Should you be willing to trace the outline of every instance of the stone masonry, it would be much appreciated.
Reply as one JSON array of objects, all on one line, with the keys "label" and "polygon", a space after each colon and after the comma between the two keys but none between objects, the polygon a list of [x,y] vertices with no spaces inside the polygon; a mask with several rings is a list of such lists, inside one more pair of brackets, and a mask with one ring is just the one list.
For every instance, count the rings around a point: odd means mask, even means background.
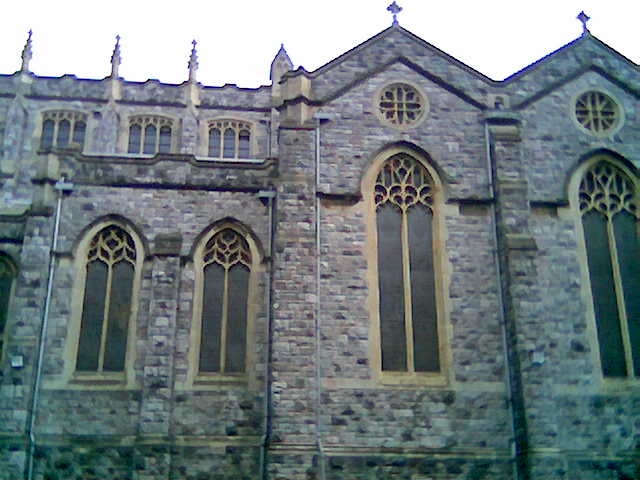
[{"label": "stone masonry", "polygon": [[[99,80],[39,77],[29,71],[27,60],[19,72],[0,76],[0,259],[15,267],[0,364],[0,480],[34,479],[203,480],[345,480],[398,479],[627,480],[640,478],[640,372],[610,379],[602,373],[575,176],[595,158],[607,158],[634,181],[636,203],[640,197],[640,85],[639,67],[588,33],[502,82],[489,79],[396,24],[313,72],[295,68],[283,47],[273,60],[270,85],[254,89],[197,84],[194,66],[185,84],[137,83],[118,78],[115,52],[112,76]],[[434,244],[441,366],[436,374],[382,372],[373,182],[383,161],[398,153],[419,160],[434,179]],[[139,254],[124,372],[84,376],[74,371],[83,297],[88,235],[103,225],[120,225],[137,242]],[[247,302],[246,351],[242,375],[206,374],[198,370],[203,281],[198,255],[201,243],[226,227],[245,237],[252,254]],[[380,91],[393,84],[408,85],[423,97],[424,118],[406,128],[386,121],[381,114]],[[577,97],[593,90],[617,101],[616,128],[601,136],[587,130],[573,112]],[[171,120],[171,146],[148,153],[129,153],[132,116]],[[83,142],[45,145],[43,113],[77,112],[87,116]],[[237,135],[235,155],[211,154],[212,126],[220,119],[250,124],[249,156],[236,153],[245,138]]]}]

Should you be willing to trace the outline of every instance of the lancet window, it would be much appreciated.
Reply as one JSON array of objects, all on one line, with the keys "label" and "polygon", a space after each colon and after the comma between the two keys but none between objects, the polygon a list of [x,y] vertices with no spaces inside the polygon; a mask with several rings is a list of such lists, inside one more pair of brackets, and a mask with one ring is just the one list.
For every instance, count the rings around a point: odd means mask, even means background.
[{"label": "lancet window", "polygon": [[588,170],[582,179],[579,189],[579,205],[586,249],[593,306],[595,316],[602,372],[605,377],[640,377],[640,288],[640,270],[639,203],[638,192],[631,179],[621,170],[608,161],[599,161]]},{"label": "lancet window", "polygon": [[437,295],[434,261],[434,183],[427,170],[414,158],[406,154],[397,154],[388,159],[383,165],[375,181],[374,198],[376,212],[379,301],[379,316],[381,351],[381,370],[389,372],[440,372],[440,364]]},{"label": "lancet window", "polygon": [[202,277],[201,319],[198,369],[200,374],[242,374],[246,369],[248,309],[250,279],[252,272],[252,254],[246,239],[239,232],[232,228],[224,228],[213,235],[206,243],[201,251],[199,261]]},{"label": "lancet window", "polygon": [[91,240],[86,257],[85,267],[84,294],[76,361],[76,372],[122,372],[125,368],[127,345],[129,341],[129,326],[132,319],[133,295],[139,253],[131,235],[120,226],[111,224],[98,231]]}]

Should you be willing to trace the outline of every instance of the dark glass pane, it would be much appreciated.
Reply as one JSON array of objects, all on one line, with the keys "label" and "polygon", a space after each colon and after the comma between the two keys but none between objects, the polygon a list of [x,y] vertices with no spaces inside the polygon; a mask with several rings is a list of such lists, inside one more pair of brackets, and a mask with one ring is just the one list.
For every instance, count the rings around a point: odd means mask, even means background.
[{"label": "dark glass pane", "polygon": [[225,272],[223,267],[214,263],[206,266],[204,270],[204,282],[202,312],[201,341],[200,349],[199,370],[202,372],[219,372],[221,367],[220,364],[220,354],[221,350],[220,345],[221,333],[224,284],[224,278]]},{"label": "dark glass pane", "polygon": [[128,153],[136,154],[140,152],[141,134],[142,130],[140,125],[135,124],[130,126],[129,132],[129,136]]},{"label": "dark glass pane", "polygon": [[382,357],[382,369],[386,371],[406,371],[406,346],[403,271],[401,235],[401,227],[402,215],[399,209],[388,204],[379,208],[377,214],[378,264],[379,286],[380,326]]},{"label": "dark glass pane", "polygon": [[[6,275],[4,276],[0,276],[0,338],[5,330],[6,323],[9,303],[13,279],[11,276]],[[2,353],[0,349],[0,355]]]},{"label": "dark glass pane", "polygon": [[223,158],[235,158],[235,131],[231,129],[226,129],[224,133]]},{"label": "dark glass pane", "polygon": [[69,144],[70,134],[70,122],[67,120],[60,121],[58,126],[57,141],[56,145],[59,147],[64,147]]},{"label": "dark glass pane", "polygon": [[84,141],[86,129],[86,125],[84,121],[79,121],[74,124],[73,138],[73,142],[82,146],[84,145]]},{"label": "dark glass pane", "polygon": [[153,125],[147,125],[145,128],[144,137],[144,141],[143,154],[152,154],[156,153],[156,149],[157,131],[156,127]]},{"label": "dark glass pane", "polygon": [[5,331],[8,313],[9,303],[13,280],[13,276],[9,274],[12,268],[8,265],[2,265],[2,263],[6,263],[0,258],[0,271],[5,270],[5,274],[0,275],[0,359],[2,358],[3,350],[3,336]]},{"label": "dark glass pane", "polygon": [[208,156],[213,157],[220,157],[220,152],[221,134],[219,129],[215,128],[209,131],[209,143]]},{"label": "dark glass pane", "polygon": [[128,325],[131,313],[131,306],[132,292],[134,277],[134,269],[133,265],[127,262],[121,261],[113,266],[110,297],[109,302],[107,333],[105,348],[103,371],[123,371],[125,366]]},{"label": "dark glass pane", "polygon": [[241,130],[239,136],[239,158],[250,158],[250,133],[246,130]]},{"label": "dark glass pane", "polygon": [[108,269],[104,263],[99,261],[93,261],[87,265],[87,271],[79,342],[78,349],[76,369],[79,371],[97,371],[103,321]]},{"label": "dark glass pane", "polygon": [[6,327],[9,303],[12,288],[13,278],[13,270],[9,262],[0,258],[0,284],[0,359],[2,358],[3,352],[3,339]]},{"label": "dark glass pane", "polygon": [[635,375],[640,377],[640,240],[638,236],[638,225],[633,215],[625,211],[616,215],[613,222],[617,247],[620,272],[624,293],[624,300],[627,318],[629,335],[631,345]]},{"label": "dark glass pane", "polygon": [[171,128],[167,126],[163,126],[160,130],[159,148],[159,152],[164,153],[169,153],[171,149]]},{"label": "dark glass pane", "polygon": [[412,207],[408,212],[409,241],[410,257],[411,287],[414,352],[414,365],[415,371],[437,372],[440,368],[439,363],[439,351],[433,254],[432,213],[425,207]]},{"label": "dark glass pane", "polygon": [[250,274],[249,270],[245,265],[237,264],[228,271],[229,278],[228,289],[228,315],[226,340],[227,340],[225,367],[226,372],[234,373],[243,372],[245,368],[247,313],[248,287]]},{"label": "dark glass pane", "polygon": [[612,269],[607,230],[607,219],[601,214],[593,210],[583,215],[583,224],[594,308],[596,319],[602,369],[605,376],[627,376],[619,319]]},{"label": "dark glass pane", "polygon": [[50,149],[53,145],[53,141],[55,125],[54,121],[50,119],[43,121],[43,129],[41,139],[41,149]]}]

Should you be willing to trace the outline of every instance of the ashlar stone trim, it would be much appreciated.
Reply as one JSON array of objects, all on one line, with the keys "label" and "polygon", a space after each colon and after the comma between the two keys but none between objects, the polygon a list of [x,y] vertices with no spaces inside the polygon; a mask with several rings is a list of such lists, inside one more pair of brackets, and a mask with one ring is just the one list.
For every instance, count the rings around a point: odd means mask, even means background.
[{"label": "ashlar stone trim", "polygon": [[417,127],[426,119],[429,113],[429,102],[427,97],[423,91],[415,84],[402,79],[401,81],[393,81],[384,85],[377,91],[373,100],[373,109],[380,121],[385,125],[401,130],[405,130]]},{"label": "ashlar stone trim", "polygon": [[[258,149],[257,140],[257,134],[255,122],[244,118],[226,117],[218,117],[214,118],[210,118],[200,122],[200,140],[198,150],[202,156],[207,159],[226,160],[230,161],[254,158]],[[225,135],[227,128],[234,132],[233,155],[225,155]],[[218,147],[218,152],[212,151],[210,134],[211,130],[216,128],[220,130],[220,137]],[[244,147],[241,147],[241,132],[248,132],[248,156],[244,151]]]},{"label": "ashlar stone trim", "polygon": [[[42,112],[35,129],[36,140],[39,150],[49,151],[52,148],[67,148],[74,147],[82,150],[87,142],[89,134],[89,116],[86,112],[64,108],[48,110]],[[67,125],[66,134],[63,132],[61,127],[63,124]],[[52,127],[47,128],[48,124]]]},{"label": "ashlar stone trim", "polygon": [[[363,178],[361,187],[363,192],[367,240],[365,253],[367,260],[367,279],[369,286],[369,297],[367,306],[370,317],[370,353],[372,373],[379,386],[448,386],[452,380],[452,363],[450,342],[451,328],[449,321],[448,291],[449,275],[446,251],[445,213],[450,210],[444,203],[443,185],[434,167],[426,157],[405,146],[395,146],[378,153]],[[393,371],[382,371],[381,327],[380,318],[380,296],[378,276],[378,244],[376,218],[375,186],[382,167],[389,159],[398,155],[404,155],[412,159],[420,165],[431,178],[431,188],[429,194],[429,207],[433,213],[433,238],[435,295],[436,303],[438,338],[438,352],[440,364],[439,372]]]},{"label": "ashlar stone trim", "polygon": [[572,119],[579,130],[591,136],[598,138],[606,138],[610,137],[619,131],[624,124],[625,118],[624,108],[619,100],[614,94],[609,91],[602,88],[590,88],[579,92],[571,98],[570,106]]},{"label": "ashlar stone trim", "polygon": [[[622,313],[619,320],[621,325],[622,342],[625,350],[625,361],[627,365],[627,377],[617,377],[605,376],[603,372],[595,310],[592,292],[586,242],[583,224],[582,212],[588,209],[601,209],[607,207],[601,202],[593,203],[587,193],[583,192],[585,175],[599,166],[608,165],[615,172],[626,180],[634,191],[628,193],[627,198],[620,198],[621,203],[614,208],[623,208],[628,211],[630,199],[629,195],[634,195],[636,203],[640,197],[640,179],[623,162],[619,161],[612,155],[598,152],[578,166],[573,173],[568,183],[569,205],[558,209],[558,215],[562,218],[570,219],[574,222],[577,240],[577,255],[580,268],[581,299],[586,308],[587,328],[590,349],[598,388],[611,392],[615,392],[621,389],[626,391],[631,387],[640,385],[640,372],[633,373],[631,354],[631,341],[626,323],[627,319],[624,313],[625,309],[621,304],[622,300],[622,281],[617,263],[617,253],[614,245],[611,252],[612,257],[613,275],[614,286],[617,293],[619,309]],[[638,211],[636,206],[633,212],[640,237],[640,224]]]},{"label": "ashlar stone trim", "polygon": [[[227,385],[244,384],[252,380],[256,360],[255,356],[256,348],[255,322],[262,300],[258,287],[259,277],[264,268],[258,243],[249,230],[239,223],[232,220],[225,220],[210,227],[200,235],[194,248],[192,265],[194,278],[193,307],[187,359],[187,373],[185,382],[176,382],[176,389],[203,390],[218,389]],[[210,372],[201,372],[199,364],[202,335],[202,322],[204,298],[204,267],[213,261],[229,265],[239,262],[249,268],[249,277],[247,297],[244,372],[240,373]],[[236,235],[241,247],[237,252],[237,256],[229,255],[234,252],[221,252],[211,245],[213,240],[226,231]],[[212,256],[219,256],[216,261]]]},{"label": "ashlar stone trim", "polygon": [[[135,380],[134,363],[136,355],[136,339],[138,310],[145,250],[143,242],[138,233],[128,222],[108,219],[96,223],[86,230],[75,248],[73,265],[76,275],[72,291],[71,312],[67,332],[66,344],[64,354],[63,383],[68,388],[94,389],[111,388],[135,388]],[[131,298],[131,307],[127,329],[127,337],[124,370],[120,372],[109,372],[105,371],[87,372],[77,371],[76,366],[80,337],[82,314],[87,278],[87,264],[91,253],[92,243],[97,234],[110,226],[114,226],[126,233],[133,241],[135,257],[129,255],[134,268],[133,284]]]},{"label": "ashlar stone trim", "polygon": [[[128,115],[123,115],[120,123],[118,139],[118,150],[128,155],[137,156],[153,156],[159,153],[171,153],[177,151],[179,142],[179,127],[182,122],[178,119],[164,114],[148,113],[138,113],[132,112]],[[145,129],[149,126],[155,126],[156,132],[153,153],[144,153],[145,149]],[[130,153],[130,141],[131,127],[135,125],[140,127],[141,131],[138,147],[140,151]],[[161,129],[169,128],[171,133],[168,148],[168,152],[161,148]]]}]

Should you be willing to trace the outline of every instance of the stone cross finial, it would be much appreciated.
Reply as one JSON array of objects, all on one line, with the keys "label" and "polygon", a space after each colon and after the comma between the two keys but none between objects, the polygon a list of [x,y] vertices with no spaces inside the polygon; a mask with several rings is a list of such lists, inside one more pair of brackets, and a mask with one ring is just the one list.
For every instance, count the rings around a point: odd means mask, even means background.
[{"label": "stone cross finial", "polygon": [[23,47],[21,58],[22,56],[21,71],[24,72],[29,72],[29,64],[31,60],[32,56],[32,30],[29,30],[27,39],[24,48]]},{"label": "stone cross finial", "polygon": [[397,16],[402,10],[402,7],[401,7],[397,4],[395,0],[393,2],[393,3],[388,6],[386,10],[393,14],[393,20],[392,25],[398,25]]},{"label": "stone cross finial", "polygon": [[582,23],[583,31],[583,35],[589,34],[589,30],[587,26],[587,22],[591,19],[588,15],[586,15],[584,11],[581,11],[576,18]]},{"label": "stone cross finial", "polygon": [[196,72],[198,68],[198,60],[196,48],[197,44],[195,38],[192,42],[192,48],[188,64],[189,72],[189,82],[196,82]]},{"label": "stone cross finial", "polygon": [[120,35],[116,35],[116,42],[111,59],[111,78],[119,78],[119,67],[121,63],[120,39]]}]

